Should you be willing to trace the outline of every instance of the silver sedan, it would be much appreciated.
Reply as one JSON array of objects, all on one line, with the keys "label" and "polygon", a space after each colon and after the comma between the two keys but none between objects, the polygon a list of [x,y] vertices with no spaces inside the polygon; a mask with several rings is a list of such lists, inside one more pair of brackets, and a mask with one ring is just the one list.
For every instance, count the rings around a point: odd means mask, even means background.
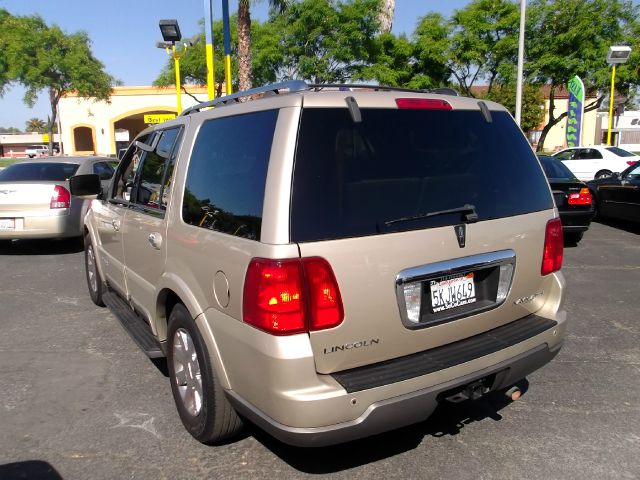
[{"label": "silver sedan", "polygon": [[80,236],[82,231],[83,218],[90,201],[72,197],[69,191],[69,177],[78,174],[98,174],[104,186],[109,183],[114,172],[114,159],[103,157],[44,157],[38,159],[19,161],[0,171],[0,240],[35,238],[59,238]]}]

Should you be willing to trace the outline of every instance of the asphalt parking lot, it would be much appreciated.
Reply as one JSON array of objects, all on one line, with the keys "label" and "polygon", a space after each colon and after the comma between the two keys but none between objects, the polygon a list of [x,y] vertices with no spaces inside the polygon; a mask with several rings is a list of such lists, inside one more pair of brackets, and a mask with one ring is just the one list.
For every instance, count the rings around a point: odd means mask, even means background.
[{"label": "asphalt parking lot", "polygon": [[442,406],[428,422],[365,440],[328,448],[307,450],[286,446],[253,428],[235,442],[213,448],[199,444],[182,428],[161,363],[156,366],[143,355],[108,311],[93,306],[86,291],[82,249],[78,242],[28,242],[0,245],[0,303],[1,307],[0,366],[0,479],[180,479],[213,478],[289,479],[325,476],[334,478],[577,479],[640,479],[640,319],[637,294],[640,283],[640,228],[594,223],[578,247],[566,248],[564,270],[568,285],[566,306],[571,322],[564,349],[552,363],[522,382],[527,391],[519,402],[509,404],[503,396],[493,395],[472,404]]}]

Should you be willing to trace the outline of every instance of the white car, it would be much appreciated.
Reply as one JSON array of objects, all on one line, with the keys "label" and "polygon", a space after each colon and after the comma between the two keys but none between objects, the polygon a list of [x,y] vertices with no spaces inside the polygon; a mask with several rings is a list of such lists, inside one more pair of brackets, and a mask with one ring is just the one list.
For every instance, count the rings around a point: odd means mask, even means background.
[{"label": "white car", "polygon": [[562,161],[572,172],[579,179],[585,181],[611,176],[614,173],[623,171],[640,160],[640,156],[634,154],[623,149],[613,146],[590,146],[588,147],[574,147],[563,150],[552,155],[557,159]]}]

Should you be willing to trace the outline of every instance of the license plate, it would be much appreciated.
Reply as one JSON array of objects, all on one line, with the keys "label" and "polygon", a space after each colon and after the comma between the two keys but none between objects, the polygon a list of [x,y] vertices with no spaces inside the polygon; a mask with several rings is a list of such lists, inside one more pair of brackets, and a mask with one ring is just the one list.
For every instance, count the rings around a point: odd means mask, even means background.
[{"label": "license plate", "polygon": [[6,218],[4,219],[0,219],[0,230],[14,230],[15,228],[15,220],[12,218]]},{"label": "license plate", "polygon": [[469,274],[446,277],[439,280],[434,280],[430,282],[431,301],[432,312],[435,313],[476,302],[476,298],[473,273],[467,273]]}]

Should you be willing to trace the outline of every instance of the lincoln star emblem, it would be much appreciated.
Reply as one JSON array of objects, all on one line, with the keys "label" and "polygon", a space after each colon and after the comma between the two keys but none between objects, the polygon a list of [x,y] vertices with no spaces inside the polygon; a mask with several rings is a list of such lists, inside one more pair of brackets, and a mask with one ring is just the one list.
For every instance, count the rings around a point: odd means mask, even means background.
[{"label": "lincoln star emblem", "polygon": [[464,248],[465,247],[466,239],[466,224],[460,224],[462,225],[458,225],[454,226],[454,228],[457,240],[460,248]]}]

